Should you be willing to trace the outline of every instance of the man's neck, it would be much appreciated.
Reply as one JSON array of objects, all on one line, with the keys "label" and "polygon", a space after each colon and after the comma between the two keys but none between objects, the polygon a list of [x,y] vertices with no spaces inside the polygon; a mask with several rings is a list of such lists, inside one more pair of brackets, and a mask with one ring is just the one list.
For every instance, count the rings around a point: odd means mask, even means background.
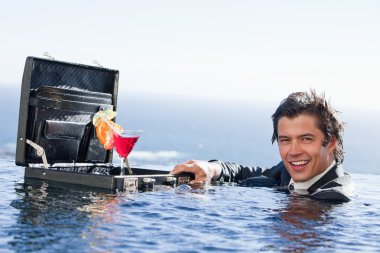
[{"label": "man's neck", "polygon": [[306,190],[312,185],[325,175],[328,171],[332,169],[336,164],[335,160],[333,160],[330,164],[328,168],[326,169],[321,173],[306,181],[302,182],[295,182],[292,178],[290,181],[289,186],[292,185],[293,185],[294,189],[297,190]]}]

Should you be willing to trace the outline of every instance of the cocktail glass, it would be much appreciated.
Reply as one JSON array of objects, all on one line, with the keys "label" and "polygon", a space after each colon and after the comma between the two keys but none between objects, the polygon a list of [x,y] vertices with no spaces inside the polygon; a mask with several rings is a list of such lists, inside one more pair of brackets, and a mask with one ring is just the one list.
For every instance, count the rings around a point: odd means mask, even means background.
[{"label": "cocktail glass", "polygon": [[127,158],[128,154],[129,155],[133,148],[135,144],[141,135],[143,131],[141,130],[122,130],[122,132],[118,133],[115,131],[113,132],[114,142],[114,146],[117,153],[118,153],[121,160],[121,175],[125,175],[125,166],[127,169],[129,174],[132,174],[132,171],[130,167]]}]

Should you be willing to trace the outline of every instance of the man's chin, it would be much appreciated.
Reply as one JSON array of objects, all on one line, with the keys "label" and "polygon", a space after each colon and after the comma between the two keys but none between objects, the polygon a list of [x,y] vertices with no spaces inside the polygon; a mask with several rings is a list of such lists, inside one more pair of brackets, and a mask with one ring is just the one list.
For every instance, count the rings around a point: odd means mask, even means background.
[{"label": "man's chin", "polygon": [[[299,183],[304,182],[310,179],[311,178],[308,174],[306,169],[302,170],[298,170],[298,171],[293,169],[289,164],[287,164],[288,166],[285,166],[290,175],[294,182]],[[289,165],[290,168],[288,168]]]},{"label": "man's chin", "polygon": [[292,175],[291,173],[291,176],[294,182],[299,183],[301,183],[309,180],[311,177],[307,175],[302,175],[298,174]]}]

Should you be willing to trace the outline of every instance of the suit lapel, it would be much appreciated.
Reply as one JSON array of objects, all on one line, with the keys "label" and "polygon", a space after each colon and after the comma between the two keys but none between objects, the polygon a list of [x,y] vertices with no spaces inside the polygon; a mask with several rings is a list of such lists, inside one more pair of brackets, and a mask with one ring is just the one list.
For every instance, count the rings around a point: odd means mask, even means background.
[{"label": "suit lapel", "polygon": [[316,190],[320,188],[327,183],[339,177],[338,171],[339,165],[335,165],[334,167],[330,169],[327,173],[312,185],[308,188],[308,192],[311,194],[312,193]]}]

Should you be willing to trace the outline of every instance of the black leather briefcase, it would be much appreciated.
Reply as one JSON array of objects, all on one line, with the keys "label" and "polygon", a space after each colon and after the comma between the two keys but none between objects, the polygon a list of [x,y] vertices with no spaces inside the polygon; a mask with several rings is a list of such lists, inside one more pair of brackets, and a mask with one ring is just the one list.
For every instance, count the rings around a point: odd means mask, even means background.
[{"label": "black leather briefcase", "polygon": [[153,166],[141,168],[132,168],[133,174],[122,175],[120,166],[114,166],[112,162],[112,150],[105,150],[97,138],[92,121],[94,114],[100,110],[110,109],[116,111],[117,107],[117,100],[119,71],[106,68],[33,57],[27,57],[25,65],[21,90],[16,155],[16,164],[25,167],[25,178],[30,178],[93,187],[115,191],[131,191],[147,189],[151,189],[156,185],[168,185],[175,186],[182,183],[186,183],[191,179],[188,175],[176,177],[169,174],[169,168]]}]

